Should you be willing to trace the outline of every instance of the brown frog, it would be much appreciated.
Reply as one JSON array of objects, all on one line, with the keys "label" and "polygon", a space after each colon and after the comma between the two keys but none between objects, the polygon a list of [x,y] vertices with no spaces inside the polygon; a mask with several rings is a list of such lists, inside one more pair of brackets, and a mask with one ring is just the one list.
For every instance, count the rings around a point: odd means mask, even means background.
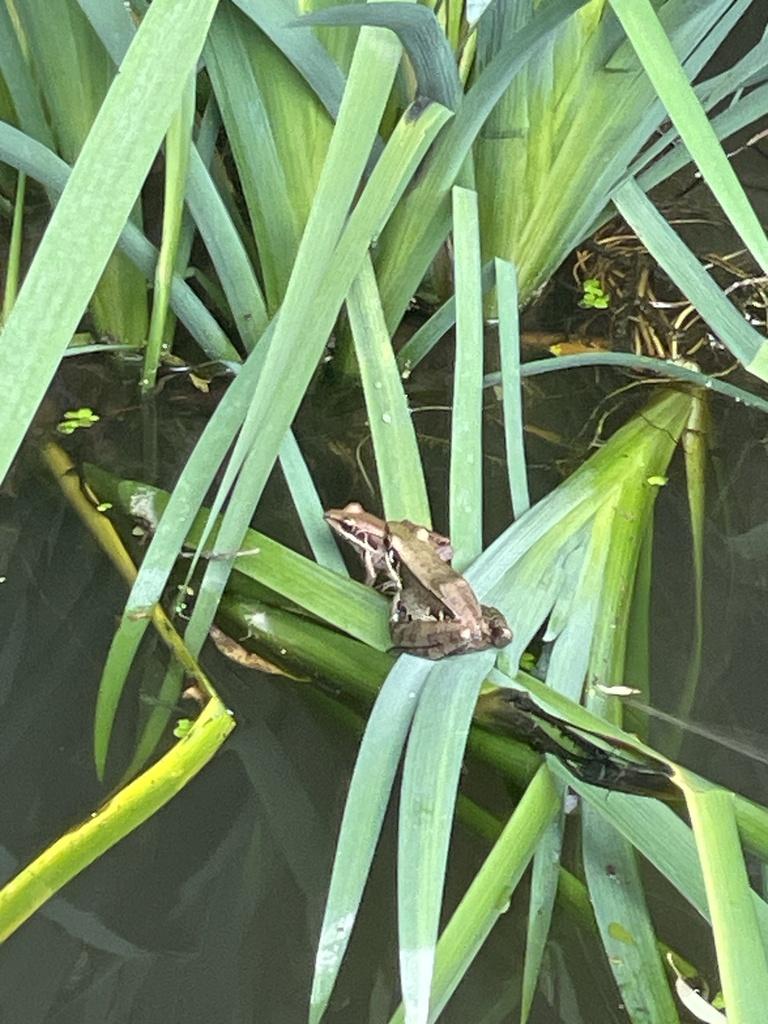
[{"label": "brown frog", "polygon": [[408,521],[385,521],[367,512],[357,503],[351,503],[342,509],[329,509],[325,516],[330,526],[357,550],[364,564],[367,582],[393,595],[390,629],[394,645],[400,650],[437,660],[448,655],[504,646],[510,642],[512,634],[503,616],[497,609],[480,604],[469,583],[450,564],[453,552],[448,538]]}]

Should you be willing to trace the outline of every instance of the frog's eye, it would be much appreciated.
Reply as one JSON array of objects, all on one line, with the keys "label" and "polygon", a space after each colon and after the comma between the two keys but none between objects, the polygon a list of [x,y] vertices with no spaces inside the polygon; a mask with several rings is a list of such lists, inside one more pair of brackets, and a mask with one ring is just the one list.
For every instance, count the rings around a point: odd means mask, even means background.
[{"label": "frog's eye", "polygon": [[419,527],[416,532],[416,538],[421,541],[428,541],[430,535],[428,530],[424,527]]}]

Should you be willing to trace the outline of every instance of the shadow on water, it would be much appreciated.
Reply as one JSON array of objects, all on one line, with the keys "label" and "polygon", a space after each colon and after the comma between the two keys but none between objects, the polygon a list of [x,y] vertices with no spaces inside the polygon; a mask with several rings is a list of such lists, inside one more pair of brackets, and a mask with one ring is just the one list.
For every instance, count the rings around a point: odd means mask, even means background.
[{"label": "shadow on water", "polygon": [[[0,960],[1,1020],[35,1024],[240,1024],[300,1024],[305,1018],[313,960],[338,825],[359,738],[303,695],[301,685],[233,666],[213,650],[203,660],[240,724],[222,752],[174,801],[55,896],[4,945]],[[0,755],[3,765],[0,871],[5,879],[104,800],[91,763],[92,715],[100,672],[125,596],[123,585],[30,454],[1,498],[0,558],[3,646],[0,655]],[[768,580],[768,547],[758,530],[768,467],[765,449],[750,433],[749,413],[720,417],[720,446],[742,460],[716,496],[707,541],[706,651],[696,715],[702,722],[768,728],[763,709],[768,637],[760,625]],[[333,1024],[385,1024],[396,1003],[394,822],[389,820],[352,945],[327,1018]],[[122,395],[97,429],[67,442],[70,448],[119,472],[169,485],[177,470],[167,457],[183,458],[206,416],[208,399],[174,383],[158,409],[150,448],[134,399]],[[680,472],[660,499],[654,565],[654,701],[671,709],[685,662],[691,615],[686,495]],[[533,1024],[612,1024],[625,1019],[595,941],[557,912]],[[450,1023],[517,1021],[526,909],[524,889],[515,898],[441,1019]],[[551,488],[575,456],[570,446],[596,399],[623,381],[584,375],[564,385],[537,385],[528,394],[529,453],[535,494]],[[324,496],[335,505],[362,494],[359,453],[365,451],[364,417],[343,412],[344,432],[315,406],[302,413],[307,438],[320,436],[327,477],[319,479]],[[683,746],[684,763],[764,802],[768,768],[752,759],[737,759],[729,748],[688,737]],[[445,395],[440,389],[423,396],[420,425],[438,509],[445,482]],[[456,828],[446,905],[454,907],[488,849],[480,840]],[[275,479],[259,526],[296,546],[302,546],[284,514],[287,498]],[[469,763],[463,784],[504,816],[511,802],[495,777]],[[497,410],[489,397],[489,496],[504,494]],[[98,405],[100,384],[86,375],[65,381],[55,402]],[[142,653],[126,709],[163,664],[150,644]],[[128,755],[136,726],[129,708],[122,717],[116,760]],[[664,931],[670,895],[657,880],[651,903]],[[488,517],[494,532],[508,522],[509,512],[499,496]],[[711,963],[708,941],[701,939],[701,963]],[[360,423],[357,436],[348,437],[349,423]],[[345,493],[333,488],[332,479],[345,481]]]}]

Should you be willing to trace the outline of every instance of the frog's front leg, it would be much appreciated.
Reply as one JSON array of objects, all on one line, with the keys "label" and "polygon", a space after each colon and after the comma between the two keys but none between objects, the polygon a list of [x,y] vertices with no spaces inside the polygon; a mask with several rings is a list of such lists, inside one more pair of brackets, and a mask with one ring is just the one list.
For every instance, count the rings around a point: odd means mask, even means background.
[{"label": "frog's front leg", "polygon": [[492,645],[501,648],[509,644],[513,637],[513,634],[503,614],[497,609],[491,606],[486,606],[481,606],[484,626],[484,635],[487,635]]}]

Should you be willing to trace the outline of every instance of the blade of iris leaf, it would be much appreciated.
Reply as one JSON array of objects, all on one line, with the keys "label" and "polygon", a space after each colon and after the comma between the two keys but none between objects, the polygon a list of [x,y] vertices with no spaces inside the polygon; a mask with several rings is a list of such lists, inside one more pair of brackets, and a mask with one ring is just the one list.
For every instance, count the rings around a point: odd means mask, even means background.
[{"label": "blade of iris leaf", "polygon": [[232,0],[272,41],[283,53],[312,88],[331,116],[335,119],[339,111],[346,80],[342,72],[313,33],[296,31],[296,11],[294,6],[281,0]]},{"label": "blade of iris leaf", "polygon": [[461,572],[482,550],[483,507],[482,502],[483,325],[479,217],[476,192],[455,186],[452,193],[453,211],[454,268],[456,303],[456,337],[451,428],[449,509],[450,513],[450,534],[454,552],[453,564]]},{"label": "blade of iris leaf", "polygon": [[[69,166],[49,149],[7,124],[0,123],[0,159],[7,163],[24,171],[55,194],[62,193],[71,172]],[[171,297],[174,310],[204,351],[213,359],[238,360],[238,355],[221,328],[184,280],[174,274]],[[134,224],[128,221],[122,229],[117,244],[139,268],[148,280],[152,279],[158,251]]]},{"label": "blade of iris leaf", "polygon": [[649,1020],[677,1022],[679,1018],[659,954],[658,943],[649,918],[643,889],[634,852],[631,846],[602,819],[588,804],[582,808],[582,834],[590,840],[583,842],[584,869],[604,948],[621,993],[622,1003],[630,1020],[636,1024]]},{"label": "blade of iris leaf", "polygon": [[564,484],[551,492],[497,538],[470,567],[466,575],[480,594],[487,598],[502,583],[509,569],[534,542],[548,532],[553,522],[569,514],[575,514],[584,505],[584,520],[596,509],[603,496],[612,488],[620,485],[626,477],[626,461],[638,447],[644,447],[658,430],[673,435],[681,429],[687,418],[690,402],[689,396],[676,392],[668,392],[648,404],[641,417],[636,417],[616,432],[610,441],[577,470]]},{"label": "blade of iris leaf", "polygon": [[433,12],[424,6],[378,0],[374,5],[353,3],[318,10],[304,16],[298,24],[321,25],[367,25],[390,29],[397,34],[410,61],[416,80],[416,95],[432,99],[453,110],[457,107],[461,93],[454,54]]},{"label": "blade of iris leaf", "polygon": [[[144,358],[143,376],[140,382],[140,390],[146,394],[155,388],[158,368],[163,350],[169,307],[171,282],[178,259],[184,210],[184,204],[195,109],[196,83],[194,74],[190,74],[178,110],[174,113],[166,135],[162,230],[162,237],[155,274],[152,308]],[[178,266],[177,270],[183,275],[185,266]]]},{"label": "blade of iris leaf", "polygon": [[45,850],[0,891],[0,942],[13,933],[49,897],[121,839],[153,815],[189,782],[215,754],[234,727],[234,719],[218,698],[212,697],[187,735],[146,772],[116,794],[79,826],[69,831]]},{"label": "blade of iris leaf", "polygon": [[755,913],[754,893],[750,886],[735,820],[732,794],[717,788],[700,789],[692,779],[685,794],[702,869],[708,904],[711,915],[719,972],[729,1024],[749,1024],[759,1019],[768,1003],[768,964]]},{"label": "blade of iris leaf", "polygon": [[651,3],[647,0],[608,0],[642,62],[644,68],[688,150],[718,201],[760,266],[768,273],[768,239],[747,197],[700,104]]},{"label": "blade of iris leaf", "polygon": [[323,507],[313,480],[293,432],[289,430],[283,439],[279,453],[280,464],[291,494],[297,513],[315,559],[318,564],[342,576],[348,575],[344,561],[333,538],[329,529],[323,520]]},{"label": "blade of iris leaf", "polygon": [[[668,360],[660,361],[654,357],[638,356],[629,353],[601,352],[534,360],[521,366],[521,377],[534,376],[573,368],[594,365],[618,366],[648,372],[658,377],[659,367],[664,366],[663,377],[658,379],[661,384],[666,376],[672,381],[684,381],[728,397],[736,402],[768,413],[768,402],[756,394],[689,367]],[[500,381],[500,373],[490,373],[485,376],[485,387],[495,387]]]},{"label": "blade of iris leaf", "polygon": [[[453,326],[456,318],[456,302],[455,295],[451,295],[408,340],[397,353],[397,362],[405,377],[421,361]],[[493,261],[489,261],[482,267],[482,289],[484,294],[495,285],[495,269]]]},{"label": "blade of iris leaf", "polygon": [[399,206],[382,236],[377,254],[376,265],[387,323],[391,330],[400,320],[403,312],[436,251],[447,235],[450,222],[449,192],[469,153],[474,140],[492,109],[516,74],[545,46],[551,33],[587,0],[556,0],[537,9],[529,24],[502,47],[466,95],[453,121],[435,147],[423,175]]},{"label": "blade of iris leaf", "polygon": [[553,817],[544,831],[534,853],[528,916],[526,927],[526,939],[520,1009],[520,1022],[524,1024],[528,1019],[535,994],[551,922],[561,869],[560,862],[564,830],[564,798],[567,787],[559,780],[553,780],[561,798],[560,814]]},{"label": "blade of iris leaf", "polygon": [[347,306],[374,449],[376,469],[386,518],[395,520],[405,518],[429,526],[431,521],[427,491],[413,423],[384,318],[375,275],[370,258],[366,256],[361,271],[347,295]]},{"label": "blade of iris leaf", "polygon": [[[682,438],[685,459],[689,515],[691,530],[692,562],[691,582],[693,590],[693,622],[691,628],[690,653],[676,708],[677,716],[683,721],[689,721],[694,705],[702,662],[704,635],[703,589],[704,585],[704,531],[706,496],[706,478],[710,432],[709,427],[709,408],[703,397],[697,397],[692,407],[690,419]],[[672,758],[676,758],[680,744],[668,733],[663,747]]]},{"label": "blade of iris leaf", "polygon": [[310,1000],[309,1024],[318,1024],[325,1011],[346,950],[362,896],[381,829],[402,750],[418,699],[432,666],[423,660],[405,656],[399,659],[385,680],[370,716],[358,754],[345,805],[315,962],[315,970]]},{"label": "blade of iris leaf", "polygon": [[[192,145],[189,157],[186,201],[212,260],[225,293],[234,319],[247,351],[251,351],[268,322],[264,298],[243,242],[230,217],[225,202],[213,182],[206,161],[202,160],[197,147]],[[116,65],[120,64],[136,30],[121,1],[111,0],[106,4],[89,0],[79,0]],[[182,279],[177,273],[172,281],[177,287]],[[228,358],[237,360],[237,353],[232,349]]]},{"label": "blade of iris leaf", "polygon": [[[60,3],[52,7],[43,0],[28,0],[14,10],[23,30],[26,50],[44,101],[58,150],[65,159],[74,162],[80,152],[114,76],[114,69],[100,42],[79,7],[73,2]],[[144,343],[148,325],[146,289],[140,275],[122,253],[111,254],[102,272],[89,304],[97,331],[138,346]],[[140,225],[140,205],[131,210],[130,216]]]},{"label": "blade of iris leaf", "polygon": [[[503,831],[449,922],[438,943],[429,1020],[435,1021],[459,984],[496,921],[508,908],[510,899],[546,828],[559,811],[560,799],[546,766],[541,766],[519,802]],[[405,1017],[401,1008],[392,1018],[390,1024],[403,1024]]]},{"label": "blade of iris leaf", "polygon": [[54,144],[52,134],[45,118],[38,89],[23,53],[6,4],[0,6],[0,70],[12,99],[18,121],[21,129],[44,145],[52,149]]},{"label": "blade of iris leaf", "polygon": [[[596,810],[632,844],[670,883],[705,920],[710,921],[710,913],[702,870],[692,830],[670,807],[658,800],[600,789],[576,779],[564,766],[552,760],[550,766],[553,773],[566,780],[571,788]],[[751,896],[759,926],[763,945],[768,949],[768,904],[754,891]],[[685,772],[683,778],[686,786],[713,789],[717,788]]]},{"label": "blade of iris leaf", "polygon": [[430,674],[420,696],[409,738],[402,780],[398,834],[398,911],[400,974],[405,1017],[408,1024],[426,1024],[429,1017],[431,985],[450,838],[453,825],[456,796],[468,731],[481,684],[496,655],[496,651],[482,651],[439,665]]},{"label": "blade of iris leaf", "polygon": [[148,624],[147,612],[159,601],[202,499],[210,487],[222,461],[244,419],[256,379],[261,369],[267,344],[272,333],[269,329],[263,342],[249,358],[210,418],[176,485],[149,545],[111,645],[102,674],[96,706],[94,729],[94,757],[98,775],[103,775],[114,716],[128,671]]},{"label": "blade of iris leaf", "polygon": [[498,311],[499,346],[504,407],[504,426],[508,477],[514,517],[518,518],[530,508],[524,441],[522,387],[520,372],[520,341],[518,311],[518,290],[514,265],[507,261],[495,259],[495,271]]},{"label": "blade of iris leaf", "polygon": [[243,242],[228,213],[226,206],[197,150],[193,148],[190,157],[190,167],[187,194],[187,203],[216,271],[227,298],[233,318],[246,349],[250,353],[265,329],[268,321],[265,301],[259,283]]},{"label": "blade of iris leaf", "polygon": [[710,276],[705,272],[696,258],[660,214],[633,180],[627,180],[612,194],[616,206],[654,258],[694,305],[708,324],[733,354],[751,372],[763,380],[768,380],[768,342],[740,314]]},{"label": "blade of iris leaf", "polygon": [[[353,153],[360,157],[364,109],[371,94],[371,69],[377,64],[372,53],[358,62],[359,42],[345,97],[334,138],[341,129],[342,141],[335,149],[333,140],[316,204],[310,217],[262,376],[258,382],[247,417],[213,505],[215,515],[240,467],[244,467],[235,484],[217,539],[218,550],[225,553],[236,550],[271,469],[279,444],[295,413],[343,301],[382,222],[448,114],[436,104],[406,112],[393,133],[349,221],[330,264],[325,264],[315,253],[326,249],[321,239],[339,223],[336,216],[320,217],[317,212],[334,204],[337,215],[345,193],[339,184],[345,179],[351,186],[350,167],[354,170]],[[231,567],[231,557],[209,561],[186,636],[193,650],[204,639]],[[352,134],[344,127],[358,104],[362,104]],[[281,380],[280,403],[274,401],[274,386],[265,381]],[[354,99],[359,82],[363,91],[348,110],[345,105],[350,94]],[[334,199],[319,198],[330,181]],[[373,130],[378,119],[368,113],[368,122]],[[325,174],[330,166],[333,178]]]},{"label": "blade of iris leaf", "polygon": [[274,311],[280,304],[290,276],[300,238],[300,226],[259,84],[254,73],[247,47],[252,26],[242,24],[242,14],[228,5],[220,5],[212,23],[205,49],[206,63],[233,153],[258,248],[269,308]]}]

